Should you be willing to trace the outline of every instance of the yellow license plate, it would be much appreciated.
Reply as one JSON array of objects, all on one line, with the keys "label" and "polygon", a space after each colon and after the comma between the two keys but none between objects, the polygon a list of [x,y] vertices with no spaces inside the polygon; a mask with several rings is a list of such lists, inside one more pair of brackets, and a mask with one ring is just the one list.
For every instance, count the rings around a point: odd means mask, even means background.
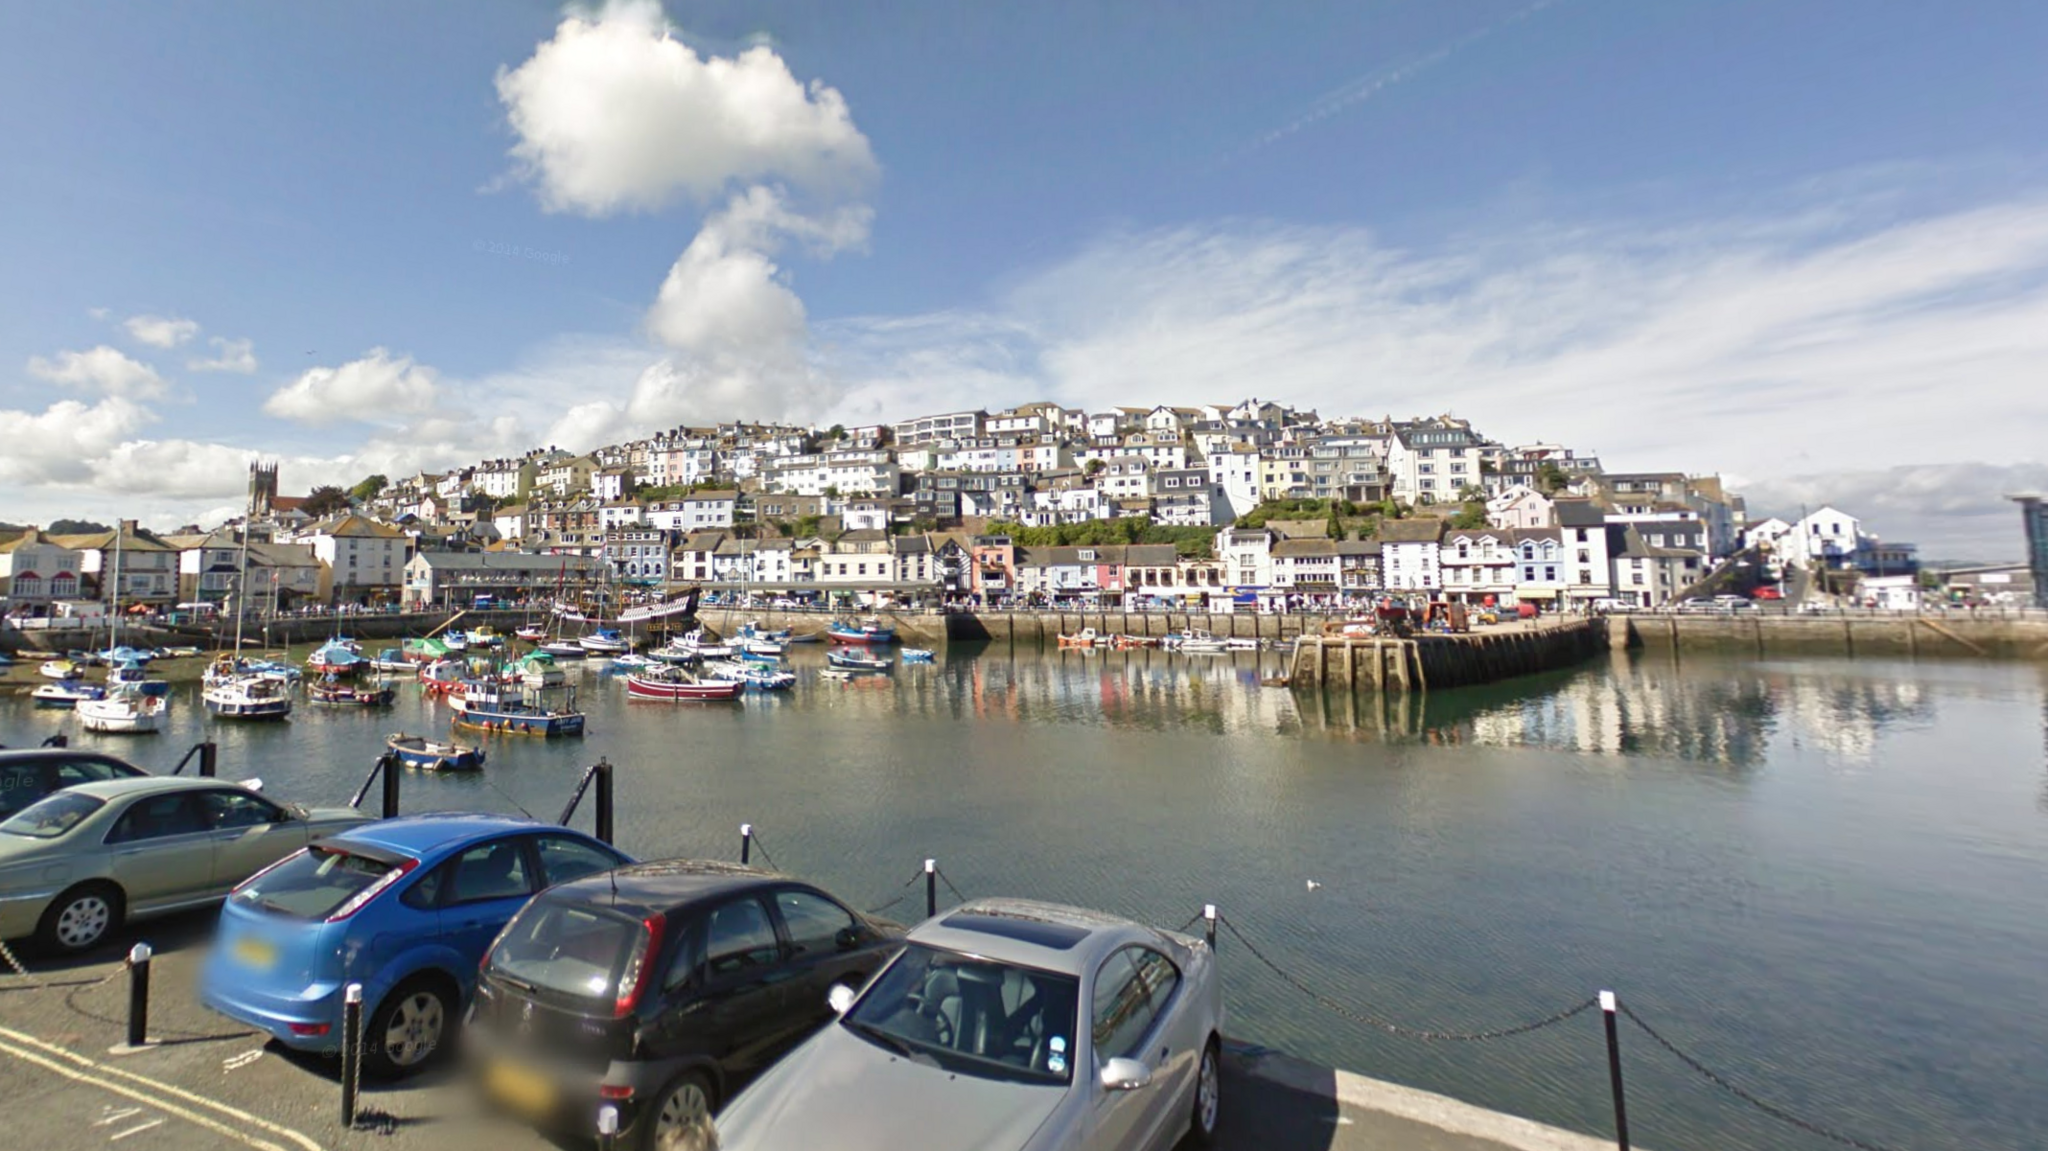
[{"label": "yellow license plate", "polygon": [[243,963],[249,966],[266,970],[276,963],[276,948],[268,942],[260,939],[245,936],[237,939],[233,945],[233,954]]},{"label": "yellow license plate", "polygon": [[530,1069],[506,1062],[498,1062],[491,1066],[487,1075],[487,1086],[491,1094],[502,1102],[518,1110],[532,1114],[544,1113],[552,1107],[554,1100],[553,1088],[546,1078]]}]

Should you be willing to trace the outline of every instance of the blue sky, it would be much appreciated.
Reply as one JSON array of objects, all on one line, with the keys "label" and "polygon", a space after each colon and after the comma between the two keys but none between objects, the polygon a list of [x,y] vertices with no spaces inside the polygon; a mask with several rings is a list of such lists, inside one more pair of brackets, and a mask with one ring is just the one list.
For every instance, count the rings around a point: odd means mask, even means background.
[{"label": "blue sky", "polygon": [[284,459],[287,487],[454,463],[546,441],[576,448],[681,422],[750,416],[859,422],[1044,397],[1081,405],[1270,397],[1340,413],[1461,413],[1506,442],[1565,441],[1622,466],[1728,472],[1767,510],[1836,498],[1891,538],[1922,538],[1935,553],[2016,554],[2017,522],[1997,493],[2048,482],[2048,140],[2048,12],[2037,4],[1485,2],[1343,4],[676,4],[574,9],[534,3],[165,6],[74,3],[16,10],[0,43],[0,205],[0,520],[127,512],[168,526],[231,508],[252,451]]}]

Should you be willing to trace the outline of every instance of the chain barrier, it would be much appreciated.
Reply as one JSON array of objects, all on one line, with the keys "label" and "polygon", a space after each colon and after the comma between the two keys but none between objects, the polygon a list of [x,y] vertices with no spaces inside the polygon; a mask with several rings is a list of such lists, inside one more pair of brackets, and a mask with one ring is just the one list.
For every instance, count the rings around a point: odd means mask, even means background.
[{"label": "chain barrier", "polygon": [[1625,1003],[1620,1003],[1618,1011],[1656,1043],[1710,1083],[1774,1119],[1825,1139],[1864,1151],[1893,1151],[1893,1149],[1861,1140],[1826,1128],[1798,1117],[1761,1099],[1715,1072],[1679,1048],[1653,1028]]},{"label": "chain barrier", "polygon": [[967,903],[967,898],[950,879],[942,869],[935,869],[938,877],[958,903]]},{"label": "chain barrier", "polygon": [[1433,1042],[1462,1042],[1499,1039],[1525,1034],[1563,1022],[1597,1006],[1598,998],[1591,998],[1540,1019],[1504,1028],[1475,1032],[1449,1032],[1414,1028],[1358,1011],[1320,994],[1283,969],[1251,942],[1227,915],[1217,919],[1244,948],[1282,980],[1330,1011],[1356,1023],[1378,1029],[1397,1036]]},{"label": "chain barrier", "polygon": [[1198,911],[1195,915],[1191,916],[1187,921],[1174,930],[1176,934],[1186,934],[1190,928],[1203,921],[1204,917],[1204,912]]},{"label": "chain barrier", "polygon": [[889,909],[900,903],[910,896],[910,888],[923,877],[923,872],[919,870],[912,873],[910,877],[901,885],[902,889],[896,896],[881,905],[867,909],[867,914],[876,914]]},{"label": "chain barrier", "polygon": [[779,871],[781,870],[766,847],[757,829],[753,829],[749,837],[751,844],[752,850],[758,852],[762,858],[768,865],[770,870]]}]

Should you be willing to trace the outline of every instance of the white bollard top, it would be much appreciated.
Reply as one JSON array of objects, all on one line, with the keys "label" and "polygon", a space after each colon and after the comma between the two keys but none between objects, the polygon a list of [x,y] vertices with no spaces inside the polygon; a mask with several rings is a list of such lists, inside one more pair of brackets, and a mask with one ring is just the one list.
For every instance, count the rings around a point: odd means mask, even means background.
[{"label": "white bollard top", "polygon": [[1203,917],[1208,920],[1216,920],[1218,917],[1217,905],[1213,904],[1203,904]]},{"label": "white bollard top", "polygon": [[1611,1014],[1617,1011],[1617,996],[1612,990],[1601,990],[1598,994],[1600,1009]]},{"label": "white bollard top", "polygon": [[936,860],[928,858],[923,861],[923,872],[930,873],[935,871],[936,864]]},{"label": "white bollard top", "polygon": [[139,965],[149,963],[153,956],[153,951],[149,943],[143,942],[137,942],[131,949],[128,958],[130,964]]},{"label": "white bollard top", "polygon": [[360,1004],[363,1000],[363,987],[361,983],[353,982],[346,985],[344,992],[344,1002],[350,1004]]},{"label": "white bollard top", "polygon": [[746,838],[751,838],[753,830],[751,823],[743,823],[740,827],[741,835]]},{"label": "white bollard top", "polygon": [[619,1126],[619,1115],[618,1110],[615,1106],[607,1104],[601,1107],[598,1112],[597,1123],[598,1132],[600,1136],[609,1137],[615,1136],[618,1132]]}]

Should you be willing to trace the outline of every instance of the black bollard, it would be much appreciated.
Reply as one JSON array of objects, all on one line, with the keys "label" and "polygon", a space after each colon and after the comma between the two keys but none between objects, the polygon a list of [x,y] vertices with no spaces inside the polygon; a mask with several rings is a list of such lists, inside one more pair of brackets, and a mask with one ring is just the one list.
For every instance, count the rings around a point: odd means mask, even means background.
[{"label": "black bollard", "polygon": [[1599,1003],[1603,1016],[1615,1114],[1617,1145],[1620,1151],[1629,1151],[1630,1145],[1627,1125],[1617,1026],[1617,996],[1611,991],[1603,990],[1599,992]]},{"label": "black bollard", "polygon": [[923,866],[926,880],[927,894],[927,917],[935,916],[937,908],[936,896],[937,876],[935,859],[927,858]]},{"label": "black bollard", "polygon": [[215,778],[217,774],[217,744],[210,740],[200,744],[198,771],[199,776],[203,778]]},{"label": "black bollard", "polygon": [[382,818],[389,819],[398,817],[400,810],[400,796],[401,774],[397,769],[396,758],[388,754],[380,759],[380,769],[382,776]]},{"label": "black bollard", "polygon": [[342,1041],[342,1125],[345,1130],[355,1126],[361,1057],[363,989],[361,983],[349,983],[344,990],[344,1007]]},{"label": "black bollard", "polygon": [[753,829],[751,823],[743,823],[740,828],[742,839],[741,862],[743,866],[750,864],[751,849],[753,838]]},{"label": "black bollard", "polygon": [[614,840],[614,813],[613,768],[606,759],[601,759],[595,766],[596,776],[596,805],[594,833],[599,840],[607,844],[612,844]]},{"label": "black bollard", "polygon": [[1205,935],[1208,948],[1214,953],[1216,948],[1218,913],[1217,906],[1213,904],[1205,904],[1203,908],[1203,916],[1205,923]]},{"label": "black bollard", "polygon": [[126,1046],[131,1049],[144,1047],[147,1043],[150,966],[154,951],[148,943],[137,943],[132,948],[127,961],[130,977],[130,988]]}]

